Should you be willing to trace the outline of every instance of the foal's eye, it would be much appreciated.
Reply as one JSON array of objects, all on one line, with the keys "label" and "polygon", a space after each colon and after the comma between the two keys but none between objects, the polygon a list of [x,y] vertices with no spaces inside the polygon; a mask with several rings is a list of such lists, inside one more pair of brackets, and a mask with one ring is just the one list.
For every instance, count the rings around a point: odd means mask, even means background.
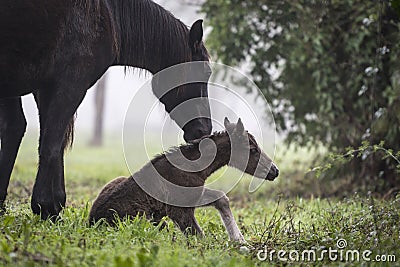
[{"label": "foal's eye", "polygon": [[251,148],[250,151],[253,155],[254,154],[258,152],[259,151],[255,148]]}]

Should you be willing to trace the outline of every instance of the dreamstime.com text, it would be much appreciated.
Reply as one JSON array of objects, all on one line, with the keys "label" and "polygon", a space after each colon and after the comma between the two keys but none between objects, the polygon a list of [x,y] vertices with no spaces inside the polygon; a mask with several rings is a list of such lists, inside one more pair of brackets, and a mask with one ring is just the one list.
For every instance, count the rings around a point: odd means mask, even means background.
[{"label": "dreamstime.com text", "polygon": [[269,250],[265,247],[257,252],[257,258],[261,261],[276,261],[276,260],[284,262],[313,262],[329,260],[329,261],[356,262],[364,261],[367,262],[396,262],[396,255],[392,254],[380,255],[371,255],[374,253],[370,250],[364,250],[346,249],[347,245],[347,241],[344,239],[339,239],[336,244],[336,248],[329,248],[321,250],[302,250],[304,251],[292,250],[288,251],[284,250]]}]

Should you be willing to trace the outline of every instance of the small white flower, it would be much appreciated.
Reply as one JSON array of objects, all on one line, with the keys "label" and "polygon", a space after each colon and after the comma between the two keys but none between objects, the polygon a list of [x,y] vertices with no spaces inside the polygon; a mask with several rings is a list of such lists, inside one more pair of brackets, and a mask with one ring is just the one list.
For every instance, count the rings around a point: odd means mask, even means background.
[{"label": "small white flower", "polygon": [[373,21],[372,19],[368,18],[364,18],[362,21],[362,22],[365,26],[369,26]]}]

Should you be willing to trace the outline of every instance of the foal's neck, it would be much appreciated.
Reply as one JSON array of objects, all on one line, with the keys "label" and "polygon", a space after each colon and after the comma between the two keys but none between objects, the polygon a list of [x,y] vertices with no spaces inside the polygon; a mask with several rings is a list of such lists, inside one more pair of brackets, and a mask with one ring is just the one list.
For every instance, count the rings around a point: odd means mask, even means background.
[{"label": "foal's neck", "polygon": [[213,173],[219,169],[227,165],[230,159],[231,152],[230,145],[229,137],[227,133],[225,132],[219,132],[221,133],[216,133],[208,137],[214,142],[214,143],[217,149],[216,155],[210,165],[201,172],[202,178],[205,180]]},{"label": "foal's neck", "polygon": [[119,51],[114,65],[122,65],[136,67],[148,70],[154,74],[165,68],[169,67],[176,64],[186,62],[190,60],[190,53],[188,37],[188,28],[181,21],[177,19],[169,12],[159,5],[149,0],[109,0],[108,5],[114,22]]}]

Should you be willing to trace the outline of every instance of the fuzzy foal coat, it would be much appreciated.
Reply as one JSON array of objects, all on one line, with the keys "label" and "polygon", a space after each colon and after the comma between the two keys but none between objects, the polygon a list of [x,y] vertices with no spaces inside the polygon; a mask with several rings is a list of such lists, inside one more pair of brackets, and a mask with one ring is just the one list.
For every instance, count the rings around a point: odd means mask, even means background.
[{"label": "fuzzy foal coat", "polygon": [[[188,187],[196,187],[203,186],[206,180],[213,172],[226,165],[230,157],[230,143],[228,134],[224,132],[209,136],[217,146],[217,154],[211,165],[205,170],[198,172],[188,172],[180,170],[170,163],[166,155],[170,156],[180,151],[187,159],[192,160],[198,159],[200,155],[199,146],[199,140],[174,149],[156,157],[131,177],[120,177],[113,180],[104,187],[95,201],[90,212],[90,223],[95,222],[104,217],[111,225],[116,215],[121,218],[128,216],[134,217],[139,214],[140,215],[145,214],[148,219],[155,223],[159,223],[164,216],[168,216],[184,231],[188,228],[193,227],[194,223],[197,227],[197,222],[193,222],[194,207],[181,207],[171,206],[161,202],[150,196],[138,185],[133,177],[145,176],[149,173],[151,173],[151,169],[155,168],[163,178],[177,185]],[[195,229],[191,228],[191,232],[199,232],[201,228]],[[228,200],[222,193],[218,191],[224,199]]]},{"label": "fuzzy foal coat", "polygon": [[[203,235],[202,231],[194,216],[195,206],[214,206],[219,212],[226,229],[231,240],[246,243],[235,221],[229,206],[229,200],[222,191],[214,190],[204,187],[206,179],[215,171],[228,164],[255,176],[262,179],[273,180],[278,176],[279,171],[268,156],[259,148],[253,136],[245,131],[240,119],[237,124],[232,124],[225,118],[225,125],[226,131],[210,135],[186,145],[181,146],[158,156],[129,178],[123,177],[116,178],[104,187],[95,201],[90,213],[90,222],[93,223],[103,218],[112,225],[116,215],[121,218],[128,216],[133,217],[144,214],[151,221],[158,224],[164,216],[168,216],[183,232]],[[189,198],[194,207],[180,207],[167,204],[156,199],[149,195],[135,181],[150,181],[155,169],[161,177],[175,185],[201,188],[194,194],[185,194],[184,198]],[[191,172],[175,167],[170,161],[180,153],[193,164],[200,158],[209,157],[211,163],[205,168],[197,172]],[[174,192],[170,192],[164,187],[157,184],[150,184],[156,193],[160,195],[176,197]],[[210,152],[210,145],[216,148],[216,154]],[[262,166],[262,172],[256,172],[259,162]],[[245,166],[239,167],[238,161],[247,162]],[[249,158],[241,156],[250,151]],[[205,143],[201,142],[208,139]],[[231,158],[231,152],[234,157]]]}]

